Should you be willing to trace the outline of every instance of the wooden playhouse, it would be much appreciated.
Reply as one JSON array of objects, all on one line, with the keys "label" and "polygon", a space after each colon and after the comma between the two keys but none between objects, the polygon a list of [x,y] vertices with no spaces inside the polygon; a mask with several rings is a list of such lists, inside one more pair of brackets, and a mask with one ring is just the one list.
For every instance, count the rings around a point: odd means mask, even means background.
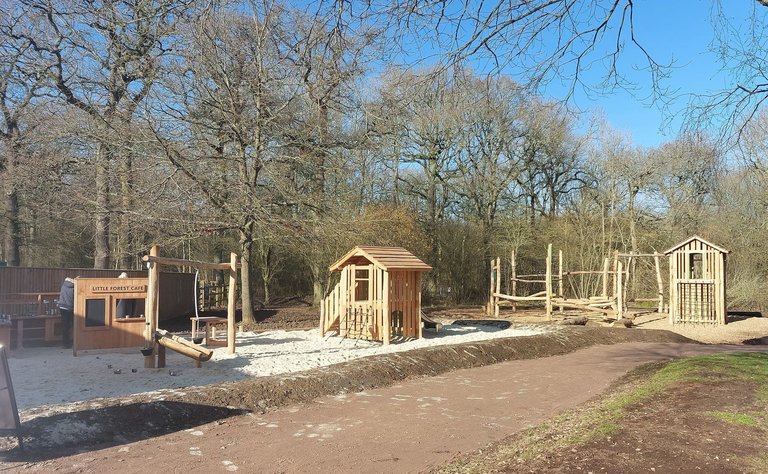
[{"label": "wooden playhouse", "polygon": [[321,335],[332,329],[337,330],[340,336],[378,341],[388,344],[393,337],[420,338],[422,334],[421,321],[421,274],[433,268],[403,248],[389,247],[356,246],[329,268],[331,272],[340,272],[340,280],[333,290],[321,303],[320,331]]},{"label": "wooden playhouse", "polygon": [[670,282],[669,287],[669,313],[670,323],[726,324],[726,287],[725,280],[727,255],[729,251],[697,236],[693,236],[664,252],[669,256]]}]

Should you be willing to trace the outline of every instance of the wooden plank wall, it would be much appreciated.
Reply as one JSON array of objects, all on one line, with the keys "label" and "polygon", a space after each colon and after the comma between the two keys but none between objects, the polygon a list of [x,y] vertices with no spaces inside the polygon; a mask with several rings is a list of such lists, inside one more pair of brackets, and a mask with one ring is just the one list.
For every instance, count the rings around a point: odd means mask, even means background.
[{"label": "wooden plank wall", "polygon": [[[78,350],[140,347],[144,345],[145,318],[117,319],[115,309],[118,299],[146,299],[147,278],[132,278],[120,279],[110,278],[108,279],[78,279],[76,286],[76,305],[73,329],[73,352],[76,356]],[[104,301],[104,326],[86,327],[86,299]],[[123,285],[136,288],[136,291],[124,291],[117,293],[111,293],[103,291],[94,291],[95,286]]]},{"label": "wooden plank wall", "polygon": [[416,338],[420,337],[421,328],[420,309],[419,305],[420,297],[420,274],[417,272],[395,271],[390,273],[390,282],[389,309],[392,315],[391,334],[395,336],[411,337]]},{"label": "wooden plank wall", "polygon": [[[421,337],[420,299],[420,272],[399,271],[391,272],[387,275],[384,270],[373,265],[351,265],[345,266],[341,271],[340,281],[326,298],[321,301],[320,330],[322,336],[335,325],[337,321],[339,333],[342,337],[359,338],[381,341],[385,338],[385,307],[390,315],[390,336],[396,336],[417,338]],[[369,273],[368,301],[355,301],[355,280],[356,270],[366,268]],[[390,285],[386,289],[387,278]]]},{"label": "wooden plank wall", "polygon": [[[74,269],[18,267],[0,267],[0,301],[29,299],[30,304],[37,299],[33,296],[19,297],[18,293],[58,293],[62,282],[67,277],[80,276],[84,278],[109,278],[118,276],[123,270]],[[159,312],[161,320],[171,319],[175,317],[194,313],[195,303],[194,274],[165,272],[160,274],[160,285]],[[125,270],[129,277],[147,278],[147,271]],[[13,315],[28,306],[22,305],[15,308],[7,308],[7,313],[0,307],[0,313]]]},{"label": "wooden plank wall", "polygon": [[[670,320],[674,323],[721,324],[726,324],[725,279],[725,254],[705,243],[698,240],[694,240],[676,250],[670,257]],[[702,254],[702,263],[701,275],[692,275],[691,254]]]}]

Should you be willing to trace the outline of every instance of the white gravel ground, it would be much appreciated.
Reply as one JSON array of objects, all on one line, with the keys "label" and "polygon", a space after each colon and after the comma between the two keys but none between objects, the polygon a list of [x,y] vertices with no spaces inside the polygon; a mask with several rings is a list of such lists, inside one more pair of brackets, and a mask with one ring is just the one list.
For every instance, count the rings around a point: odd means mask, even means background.
[{"label": "white gravel ground", "polygon": [[219,383],[253,377],[281,374],[316,368],[372,355],[409,350],[436,345],[455,344],[496,338],[526,336],[544,333],[556,329],[539,326],[517,326],[503,330],[489,326],[457,326],[449,325],[437,332],[425,330],[423,339],[393,344],[386,347],[379,343],[351,340],[332,336],[320,337],[317,330],[295,331],[273,331],[255,334],[248,331],[237,335],[237,354],[226,354],[226,348],[216,348],[212,359],[197,370],[192,360],[168,349],[167,356],[167,367],[163,369],[144,369],[143,357],[137,349],[125,350],[80,351],[74,358],[71,351],[59,348],[29,348],[10,352],[9,362],[13,385],[19,410],[110,397],[131,395],[162,390]]}]

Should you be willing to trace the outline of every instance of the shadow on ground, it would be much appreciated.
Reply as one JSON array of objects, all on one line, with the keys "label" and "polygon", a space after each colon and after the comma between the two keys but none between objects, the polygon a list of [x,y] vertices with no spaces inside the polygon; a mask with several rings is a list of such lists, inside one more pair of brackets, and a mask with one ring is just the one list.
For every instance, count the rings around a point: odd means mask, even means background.
[{"label": "shadow on ground", "polygon": [[750,318],[759,318],[763,317],[762,312],[758,311],[727,311],[727,321],[731,322],[743,320]]},{"label": "shadow on ground", "polygon": [[196,404],[177,401],[154,401],[146,403],[129,403],[122,405],[96,407],[67,413],[60,413],[49,416],[40,416],[22,423],[23,450],[19,448],[15,439],[5,438],[4,442],[13,442],[16,446],[0,454],[1,461],[25,462],[42,461],[83,452],[96,450],[125,444],[199,426],[208,423],[247,413],[246,410]]}]

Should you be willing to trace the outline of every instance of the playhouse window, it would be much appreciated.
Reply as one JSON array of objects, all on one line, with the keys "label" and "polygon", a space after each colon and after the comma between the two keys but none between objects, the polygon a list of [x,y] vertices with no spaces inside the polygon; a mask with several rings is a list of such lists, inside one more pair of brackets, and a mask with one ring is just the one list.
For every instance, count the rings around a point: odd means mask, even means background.
[{"label": "playhouse window", "polygon": [[701,279],[704,277],[703,266],[703,253],[691,253],[689,256],[689,268],[690,274],[689,278],[694,279]]},{"label": "playhouse window", "polygon": [[355,274],[355,301],[367,301],[369,293],[369,273],[367,269],[356,269]]}]

